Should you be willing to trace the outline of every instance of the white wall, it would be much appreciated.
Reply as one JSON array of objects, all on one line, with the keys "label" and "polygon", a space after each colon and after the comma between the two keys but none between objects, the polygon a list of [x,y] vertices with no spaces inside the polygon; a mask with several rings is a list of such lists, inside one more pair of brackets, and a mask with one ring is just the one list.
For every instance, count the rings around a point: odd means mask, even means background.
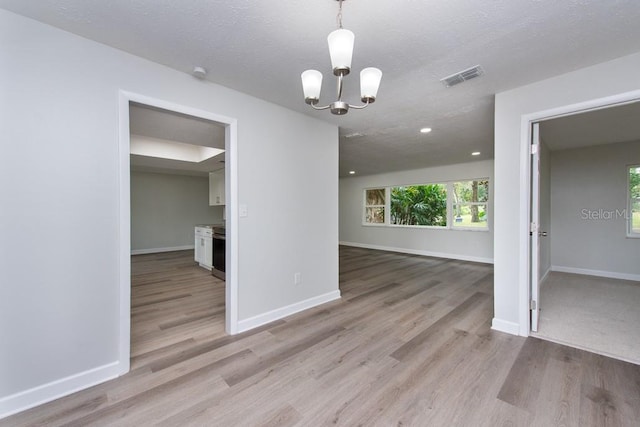
[{"label": "white wall", "polygon": [[165,250],[194,248],[194,228],[196,224],[222,224],[223,206],[209,206],[209,186],[208,177],[191,176],[142,172],[131,172],[131,245],[132,253],[156,252]]},{"label": "white wall", "polygon": [[640,141],[636,141],[552,152],[551,158],[552,232],[552,262],[554,270],[565,271],[574,271],[587,270],[604,275],[640,280],[640,239],[627,237],[627,223],[623,213],[627,208],[627,199],[628,165],[640,163]]},{"label": "white wall", "polygon": [[601,98],[612,97],[610,103],[625,96],[640,97],[640,93],[633,92],[640,88],[640,54],[635,54],[501,93],[496,94],[495,117],[495,155],[494,242],[494,313],[493,328],[508,332],[528,335],[528,271],[527,262],[528,228],[528,144],[526,136],[526,124],[530,118],[548,117],[570,109],[574,110],[609,101]]},{"label": "white wall", "polygon": [[[268,314],[258,320],[267,320],[338,294],[338,127],[191,76],[19,16],[0,9],[0,132],[3,150],[0,159],[0,236],[0,343],[0,416],[119,374],[119,311],[120,207],[119,98],[121,90],[237,119],[239,183],[237,202],[248,206],[248,217],[232,219],[238,223],[239,279],[239,317],[241,321]],[[293,287],[293,272],[302,272],[303,284]]]},{"label": "white wall", "polygon": [[[348,177],[340,179],[340,243],[350,245],[419,254],[485,262],[492,262],[493,228],[492,213],[493,187],[493,161],[479,161],[468,163],[357,177]],[[490,181],[489,220],[489,231],[480,231],[437,229],[423,229],[399,227],[365,226],[362,224],[363,212],[363,192],[364,188],[444,182],[488,177]]]}]

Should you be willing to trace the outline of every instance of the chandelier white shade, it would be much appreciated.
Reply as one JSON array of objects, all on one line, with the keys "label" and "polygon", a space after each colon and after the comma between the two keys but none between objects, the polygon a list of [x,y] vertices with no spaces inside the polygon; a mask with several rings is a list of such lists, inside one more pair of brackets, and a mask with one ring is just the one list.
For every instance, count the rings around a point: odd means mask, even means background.
[{"label": "chandelier white shade", "polygon": [[327,38],[328,42],[331,61],[334,74],[339,76],[341,71],[346,70],[346,71],[343,75],[348,74],[351,67],[352,57],[355,37],[354,33],[349,30],[343,29],[339,29],[330,33]]},{"label": "chandelier white shade", "polygon": [[361,101],[364,105],[352,105],[342,100],[343,82],[343,77],[350,73],[355,37],[353,32],[342,28],[342,0],[338,0],[340,4],[338,16],[339,28],[329,34],[327,38],[333,73],[338,78],[337,87],[337,100],[325,107],[318,107],[323,77],[321,72],[316,70],[305,70],[301,76],[305,102],[315,109],[319,110],[330,109],[331,113],[338,115],[343,115],[347,113],[349,108],[362,109],[375,101],[382,76],[382,72],[378,68],[370,67],[363,69],[360,73]]},{"label": "chandelier white shade", "polygon": [[323,78],[322,73],[316,70],[307,70],[301,74],[304,95],[306,100],[319,100],[321,89],[322,82]]},{"label": "chandelier white shade", "polygon": [[376,98],[382,76],[382,72],[377,68],[373,67],[369,67],[364,69],[360,72],[360,76],[361,96],[362,102],[373,102]]}]

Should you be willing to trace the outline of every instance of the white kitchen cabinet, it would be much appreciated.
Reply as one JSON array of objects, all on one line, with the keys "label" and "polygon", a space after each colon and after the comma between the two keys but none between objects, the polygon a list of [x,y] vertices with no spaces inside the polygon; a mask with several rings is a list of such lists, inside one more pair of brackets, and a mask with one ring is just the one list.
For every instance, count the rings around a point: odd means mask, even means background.
[{"label": "white kitchen cabinet", "polygon": [[214,206],[225,205],[225,173],[224,169],[209,173],[209,205]]},{"label": "white kitchen cabinet", "polygon": [[213,252],[212,231],[211,227],[205,226],[195,226],[195,241],[194,260],[202,267],[211,270],[213,263]]},{"label": "white kitchen cabinet", "polygon": [[198,263],[199,263],[202,258],[202,254],[201,237],[200,231],[198,227],[196,227],[195,232],[194,256],[194,261]]}]

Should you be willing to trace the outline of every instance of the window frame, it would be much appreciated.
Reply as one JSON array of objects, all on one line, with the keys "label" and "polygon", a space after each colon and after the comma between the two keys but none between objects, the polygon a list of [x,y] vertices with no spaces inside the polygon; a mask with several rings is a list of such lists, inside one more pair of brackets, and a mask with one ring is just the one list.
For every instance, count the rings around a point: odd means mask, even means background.
[{"label": "window frame", "polygon": [[633,231],[633,203],[640,203],[640,197],[633,198],[631,191],[631,169],[640,169],[640,164],[633,164],[631,165],[627,165],[625,170],[626,174],[626,183],[627,187],[626,196],[627,202],[626,229],[628,238],[640,238],[640,231]]},{"label": "window frame", "polygon": [[[367,226],[384,226],[388,225],[389,217],[388,213],[389,211],[389,188],[384,186],[376,186],[363,189],[363,198],[362,221],[362,225]],[[384,190],[385,205],[367,205],[367,191],[371,190]],[[383,209],[384,222],[380,223],[370,222],[367,221],[367,208],[379,208],[382,207]]]},{"label": "window frame", "polygon": [[[408,184],[386,185],[375,186],[364,188],[362,194],[363,199],[361,204],[362,212],[362,225],[364,226],[401,228],[462,231],[485,232],[491,231],[489,218],[491,217],[491,185],[492,180],[488,177],[481,177],[477,178],[470,178],[432,182]],[[402,187],[422,186],[423,185],[445,185],[447,195],[446,210],[446,226],[421,225],[413,225],[391,224],[391,188]],[[485,211],[487,217],[486,226],[480,227],[458,226],[454,226],[454,220],[455,220],[453,207],[454,203],[453,199],[454,183],[465,182],[467,181],[487,181],[487,200],[484,202],[468,202],[458,203],[461,205],[474,205],[487,206]],[[385,189],[385,205],[367,205],[367,190],[380,190]],[[385,220],[381,223],[373,223],[367,222],[367,208],[383,207]]]},{"label": "window frame", "polygon": [[[452,194],[450,210],[450,222],[452,230],[477,231],[489,231],[490,203],[490,196],[491,186],[489,178],[473,178],[469,179],[463,179],[450,182],[450,185]],[[486,201],[480,202],[458,202],[457,205],[462,206],[485,206],[486,224],[487,225],[478,227],[472,226],[455,226],[454,206],[457,204],[453,200],[453,193],[455,190],[454,184],[464,182],[471,182],[473,181],[479,181],[477,182],[486,181],[487,183],[487,188]]]}]

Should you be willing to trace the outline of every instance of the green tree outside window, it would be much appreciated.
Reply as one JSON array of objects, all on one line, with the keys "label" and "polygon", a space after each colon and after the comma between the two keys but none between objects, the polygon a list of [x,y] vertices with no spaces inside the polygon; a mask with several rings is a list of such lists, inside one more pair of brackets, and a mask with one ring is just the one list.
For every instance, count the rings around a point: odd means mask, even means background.
[{"label": "green tree outside window", "polygon": [[390,213],[391,224],[400,225],[409,225],[438,226],[445,227],[447,224],[447,196],[446,185],[442,184],[431,184],[427,185],[420,185],[395,187],[391,188]]}]

